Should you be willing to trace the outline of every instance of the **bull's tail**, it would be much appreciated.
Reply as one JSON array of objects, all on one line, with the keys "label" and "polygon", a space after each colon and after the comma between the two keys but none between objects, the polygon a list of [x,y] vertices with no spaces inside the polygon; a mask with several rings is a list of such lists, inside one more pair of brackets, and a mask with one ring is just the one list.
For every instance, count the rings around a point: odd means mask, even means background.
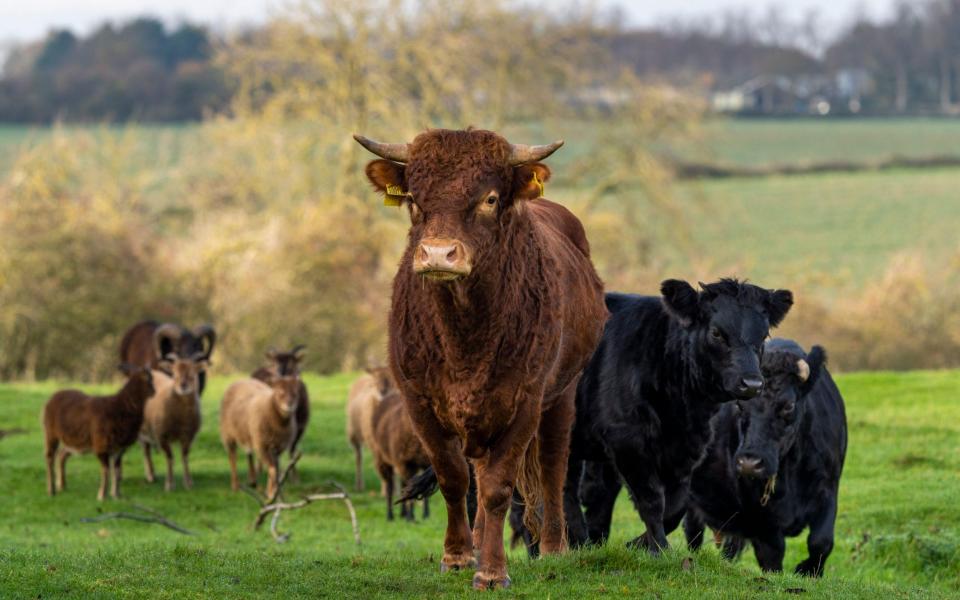
[{"label": "bull's tail", "polygon": [[535,435],[531,440],[524,454],[521,458],[518,469],[516,487],[523,498],[525,508],[523,516],[523,523],[530,532],[533,542],[539,541],[542,523],[543,492],[541,482],[540,445],[539,438]]},{"label": "bull's tail", "polygon": [[425,499],[434,494],[438,491],[438,480],[432,465],[417,475],[411,478],[403,488],[397,501],[396,504],[408,501]]}]

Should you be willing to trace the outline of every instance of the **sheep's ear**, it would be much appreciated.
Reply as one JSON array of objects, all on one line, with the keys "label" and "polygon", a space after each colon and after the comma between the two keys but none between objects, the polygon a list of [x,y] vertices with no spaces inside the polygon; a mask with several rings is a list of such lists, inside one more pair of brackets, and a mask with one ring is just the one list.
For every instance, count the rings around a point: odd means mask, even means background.
[{"label": "sheep's ear", "polygon": [[211,366],[211,362],[207,359],[202,359],[196,363],[197,371],[206,371]]},{"label": "sheep's ear", "polygon": [[769,292],[766,304],[766,310],[770,327],[777,327],[786,316],[793,304],[793,296],[791,291],[787,290],[773,290]]},{"label": "sheep's ear", "polygon": [[700,308],[699,303],[700,295],[688,282],[669,278],[661,283],[662,304],[667,313],[679,322],[683,327],[688,327],[696,321],[699,315]]},{"label": "sheep's ear", "polygon": [[827,360],[827,356],[823,347],[816,345],[811,348],[806,358],[800,360],[805,363],[808,374],[806,378],[801,385],[801,396],[806,395],[812,390],[825,368]]}]

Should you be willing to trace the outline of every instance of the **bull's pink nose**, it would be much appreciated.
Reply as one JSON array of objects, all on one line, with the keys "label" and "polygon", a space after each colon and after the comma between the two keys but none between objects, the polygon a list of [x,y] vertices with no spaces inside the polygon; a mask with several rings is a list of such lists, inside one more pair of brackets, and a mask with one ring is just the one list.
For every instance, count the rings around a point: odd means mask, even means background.
[{"label": "bull's pink nose", "polygon": [[461,275],[467,275],[470,270],[465,249],[462,243],[456,240],[442,239],[423,240],[418,247],[414,257],[414,270],[419,273],[447,273]]}]

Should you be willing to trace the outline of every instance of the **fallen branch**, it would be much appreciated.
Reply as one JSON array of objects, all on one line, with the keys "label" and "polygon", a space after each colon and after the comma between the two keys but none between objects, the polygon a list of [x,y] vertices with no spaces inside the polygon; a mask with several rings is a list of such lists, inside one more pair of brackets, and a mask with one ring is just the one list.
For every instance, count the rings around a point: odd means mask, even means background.
[{"label": "fallen branch", "polygon": [[335,500],[342,500],[346,506],[350,515],[355,543],[359,546],[361,542],[357,514],[348,493],[336,482],[329,483],[340,491],[332,493],[317,493],[307,495],[297,502],[274,502],[261,507],[253,526],[256,531],[262,526],[268,515],[272,515],[270,529],[272,537],[279,543],[286,542],[290,537],[290,533],[284,534],[279,532],[277,528],[280,516],[282,511],[302,508],[316,501]]},{"label": "fallen branch", "polygon": [[89,517],[81,518],[80,521],[86,523],[93,523],[116,519],[123,519],[141,522],[158,524],[185,535],[194,535],[194,533],[168,519],[156,511],[139,505],[133,505],[133,508],[148,513],[147,515],[128,512],[118,512],[106,513],[93,517]]}]

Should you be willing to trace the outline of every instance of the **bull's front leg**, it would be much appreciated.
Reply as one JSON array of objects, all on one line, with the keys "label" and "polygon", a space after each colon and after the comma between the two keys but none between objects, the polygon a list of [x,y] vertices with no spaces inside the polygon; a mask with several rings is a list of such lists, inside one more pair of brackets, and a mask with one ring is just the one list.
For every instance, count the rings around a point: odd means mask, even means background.
[{"label": "bull's front leg", "polygon": [[463,569],[476,567],[470,528],[467,522],[466,496],[469,485],[470,471],[459,441],[443,429],[432,411],[429,400],[421,398],[411,400],[405,396],[407,407],[414,425],[436,474],[439,487],[446,503],[448,520],[444,543],[444,552],[440,566],[441,573]]},{"label": "bull's front leg", "polygon": [[[505,519],[510,506],[518,475],[518,467],[532,441],[539,422],[538,411],[542,402],[538,399],[523,402],[514,420],[486,455],[475,463],[478,488],[478,514],[477,525],[481,525],[480,568],[474,576],[473,585],[475,589],[508,588],[511,582],[507,572],[503,536]],[[540,481],[530,483],[539,486]]]}]

